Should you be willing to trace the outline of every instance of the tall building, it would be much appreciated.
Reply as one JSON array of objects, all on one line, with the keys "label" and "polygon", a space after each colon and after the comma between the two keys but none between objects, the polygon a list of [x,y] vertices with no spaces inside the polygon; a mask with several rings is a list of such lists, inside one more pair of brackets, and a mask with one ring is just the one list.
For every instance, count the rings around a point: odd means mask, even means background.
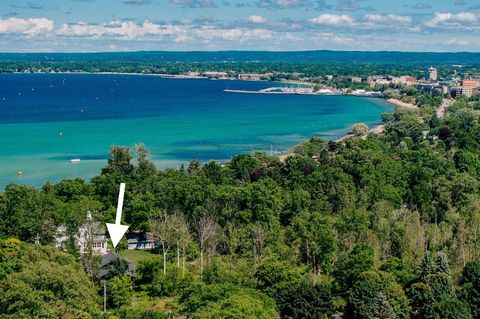
[{"label": "tall building", "polygon": [[438,79],[438,73],[436,68],[432,67],[431,66],[425,74],[425,79],[428,81],[437,81]]}]

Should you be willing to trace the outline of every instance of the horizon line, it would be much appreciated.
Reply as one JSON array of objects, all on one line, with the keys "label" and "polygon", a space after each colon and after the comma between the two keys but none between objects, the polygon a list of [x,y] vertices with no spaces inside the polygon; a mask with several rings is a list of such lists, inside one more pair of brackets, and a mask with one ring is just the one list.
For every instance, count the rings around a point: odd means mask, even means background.
[{"label": "horizon line", "polygon": [[240,52],[273,53],[297,53],[320,52],[343,52],[356,53],[354,52],[363,53],[404,53],[437,54],[479,54],[480,51],[416,51],[384,50],[339,50],[318,49],[314,50],[146,50],[112,51],[34,51],[22,52],[0,51],[0,54],[95,54],[118,53],[150,53],[157,52],[180,53],[200,53],[198,52],[209,53]]}]

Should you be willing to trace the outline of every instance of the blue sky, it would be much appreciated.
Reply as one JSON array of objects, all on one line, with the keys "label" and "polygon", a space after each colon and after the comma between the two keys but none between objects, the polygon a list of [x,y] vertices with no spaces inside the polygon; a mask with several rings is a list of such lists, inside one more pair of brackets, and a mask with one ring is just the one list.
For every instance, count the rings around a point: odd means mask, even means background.
[{"label": "blue sky", "polygon": [[156,50],[390,50],[413,51],[480,51],[480,2],[476,0],[397,0],[254,0],[248,1],[234,0],[16,0],[0,0],[0,52],[47,52],[52,51],[75,52]]}]

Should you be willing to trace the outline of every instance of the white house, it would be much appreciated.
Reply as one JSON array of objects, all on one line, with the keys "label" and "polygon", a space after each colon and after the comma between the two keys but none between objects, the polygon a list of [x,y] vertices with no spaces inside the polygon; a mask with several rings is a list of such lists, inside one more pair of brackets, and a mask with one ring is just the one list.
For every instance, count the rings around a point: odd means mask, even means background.
[{"label": "white house", "polygon": [[[100,222],[94,222],[90,211],[88,211],[86,216],[86,220],[84,224],[79,228],[78,234],[74,236],[75,243],[79,250],[81,254],[85,253],[88,250],[90,243],[92,248],[93,252],[99,255],[105,255],[108,253],[107,246],[107,239],[105,235],[105,230],[101,226]],[[69,240],[69,236],[66,226],[61,226],[57,228],[57,235],[55,238],[55,246],[59,248],[65,249]]]}]

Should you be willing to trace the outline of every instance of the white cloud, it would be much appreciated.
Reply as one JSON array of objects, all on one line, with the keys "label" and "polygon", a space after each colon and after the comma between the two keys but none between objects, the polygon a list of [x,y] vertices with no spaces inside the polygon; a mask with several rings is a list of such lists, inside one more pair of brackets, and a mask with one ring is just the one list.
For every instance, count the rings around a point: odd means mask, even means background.
[{"label": "white cloud", "polygon": [[455,39],[450,39],[445,42],[450,45],[461,46],[468,46],[471,44],[468,41],[460,39],[457,39],[453,38]]},{"label": "white cloud", "polygon": [[187,7],[194,8],[198,8],[215,7],[216,5],[214,1],[212,0],[169,0],[169,2],[174,4],[181,5]]},{"label": "white cloud", "polygon": [[435,13],[434,17],[430,20],[425,23],[426,26],[431,28],[444,27],[457,27],[461,26],[465,24],[473,24],[478,22],[478,17],[475,13],[469,12],[461,12],[457,13]]},{"label": "white cloud", "polygon": [[274,33],[270,30],[259,28],[252,29],[240,28],[226,29],[222,29],[215,27],[204,27],[199,29],[195,29],[196,36],[200,38],[208,41],[212,40],[235,41],[243,42],[251,40],[268,40],[273,38]]},{"label": "white cloud", "polygon": [[0,19],[0,34],[22,34],[28,36],[46,35],[53,31],[54,27],[53,21],[46,18],[31,18],[25,19],[17,18],[13,18],[3,19],[5,20]]},{"label": "white cloud", "polygon": [[194,26],[187,24],[174,25],[170,24],[158,24],[147,21],[141,24],[137,24],[130,21],[120,21],[116,20],[109,23],[101,25],[93,25],[80,22],[76,24],[62,25],[57,31],[57,35],[68,37],[85,37],[94,39],[99,38],[108,38],[124,40],[158,40],[167,37],[171,38],[176,42],[185,42],[190,40],[199,39],[205,41],[219,40],[224,41],[234,41],[243,42],[253,40],[267,40],[273,38],[274,32],[270,30],[259,28],[252,29],[239,27],[235,28],[222,28],[218,26]]},{"label": "white cloud", "polygon": [[355,24],[354,20],[351,16],[347,15],[325,14],[323,14],[309,20],[311,23],[319,25],[341,26],[350,26]]},{"label": "white cloud", "polygon": [[57,34],[62,36],[87,37],[93,38],[110,37],[130,40],[143,39],[150,37],[177,36],[183,36],[186,31],[184,27],[169,24],[161,25],[146,21],[142,24],[137,24],[131,21],[120,21],[116,20],[109,23],[101,25],[94,25],[81,22],[74,24],[64,24],[57,30]]},{"label": "white cloud", "polygon": [[255,23],[261,24],[262,23],[266,22],[266,19],[264,17],[257,15],[250,15],[248,19],[250,22]]},{"label": "white cloud", "polygon": [[256,5],[260,8],[265,8],[273,10],[277,9],[281,9],[296,8],[305,7],[311,5],[311,1],[309,0],[258,0]]},{"label": "white cloud", "polygon": [[404,16],[393,14],[382,15],[378,14],[368,14],[364,16],[364,20],[368,23],[374,25],[389,25],[393,24],[398,25],[408,25],[412,22],[412,18],[409,16]]}]

